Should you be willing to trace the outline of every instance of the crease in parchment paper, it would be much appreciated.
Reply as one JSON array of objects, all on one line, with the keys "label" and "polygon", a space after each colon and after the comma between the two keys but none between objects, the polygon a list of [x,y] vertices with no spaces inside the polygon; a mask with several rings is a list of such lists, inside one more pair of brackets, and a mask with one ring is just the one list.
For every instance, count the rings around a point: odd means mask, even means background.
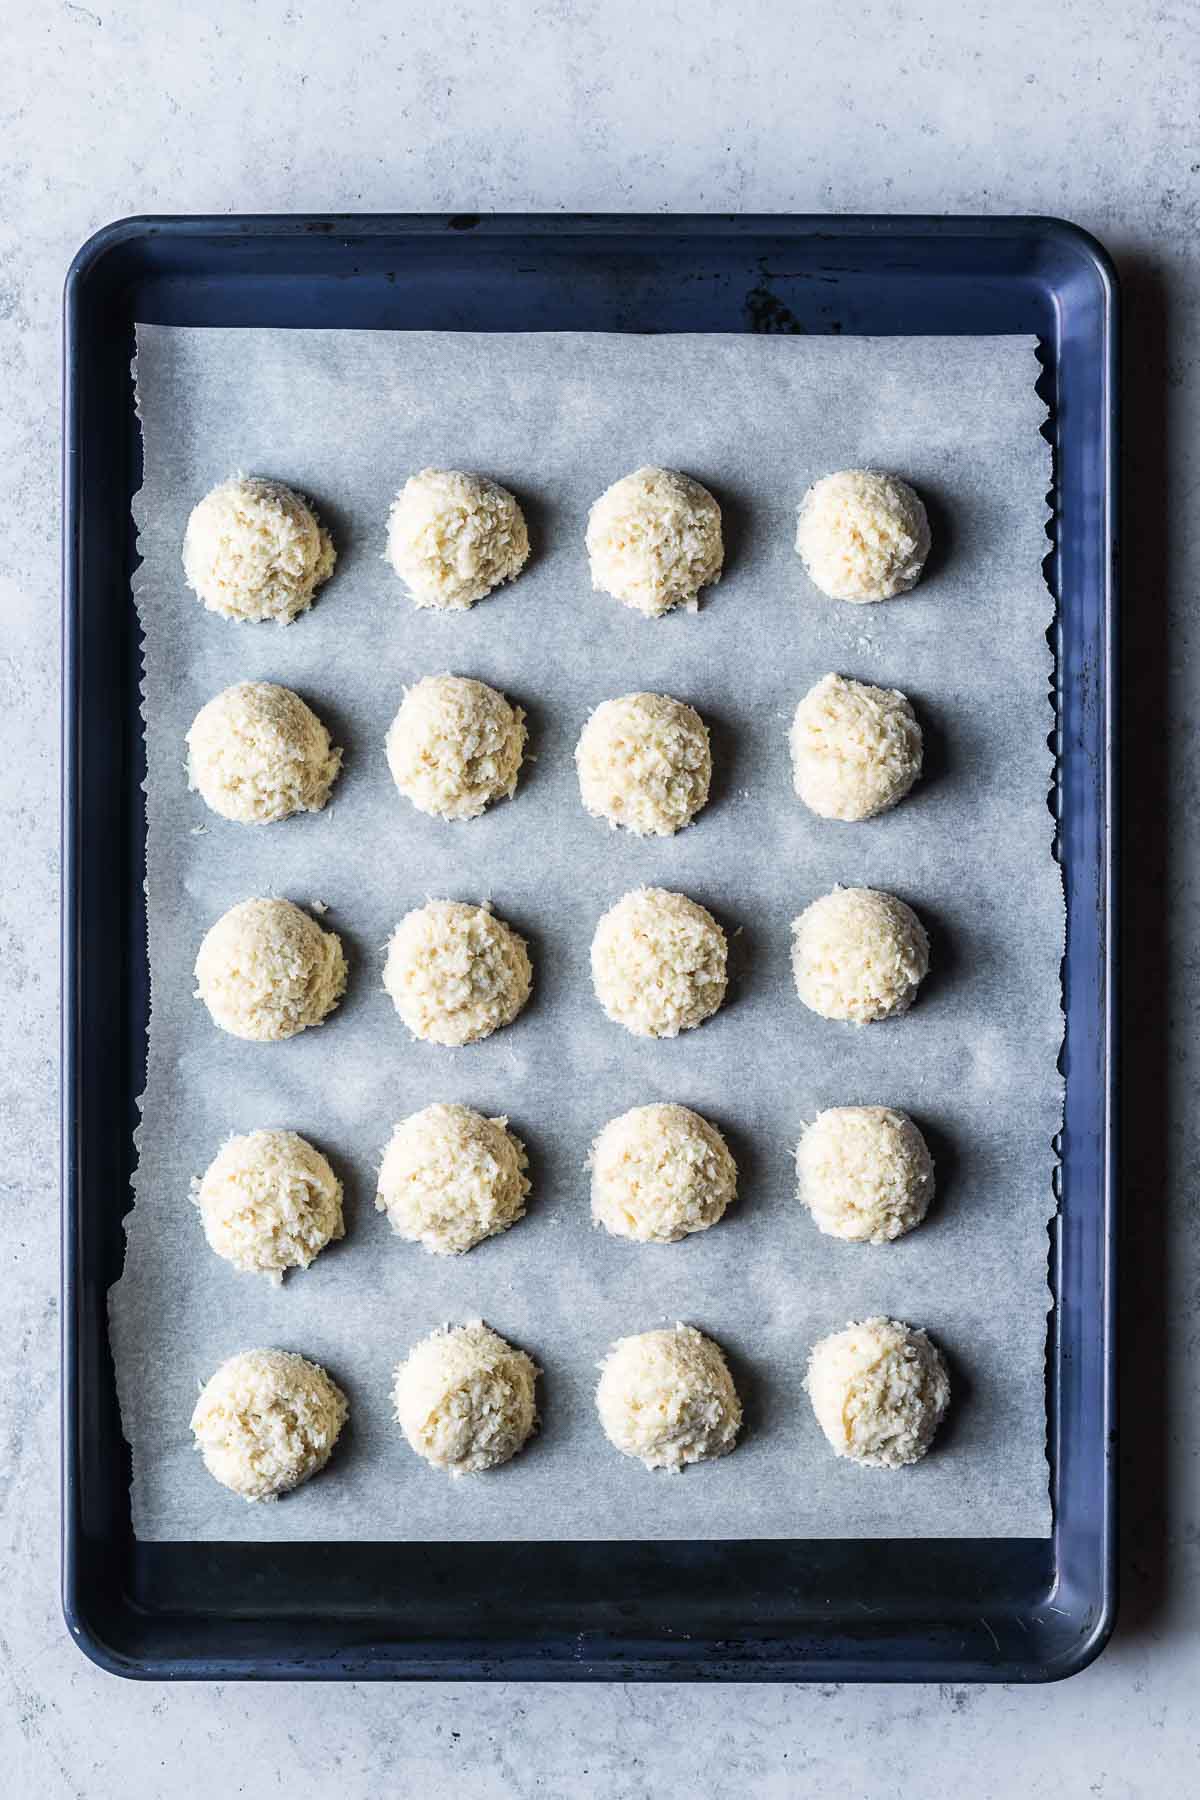
[{"label": "crease in parchment paper", "polygon": [[[132,1447],[134,1531],[142,1539],[503,1539],[1043,1536],[1050,1530],[1044,1393],[1048,1225],[1061,1107],[1063,893],[1053,850],[1051,597],[1042,577],[1050,470],[1034,338],[870,339],[217,330],[140,326],[136,348],[146,478],[133,506],[142,561],[133,586],[144,637],[148,923],[153,1002],[126,1265],[109,1301],[123,1427]],[[325,1364],[349,1393],[352,1418],[327,1473],[275,1506],[247,1506],[207,1476],[187,1427],[198,1386],[229,1353],[258,1344],[297,1349]],[[377,1166],[395,1120],[438,1099],[506,1114],[529,1149],[533,1187],[526,1219],[461,1259],[434,1258],[394,1237],[373,1204]],[[542,1365],[540,1435],[504,1470],[452,1484],[415,1458],[391,1417],[390,1372],[412,1343],[437,1325],[482,1316]],[[335,577],[292,627],[235,625],[206,612],[183,584],[179,550],[190,506],[236,468],[282,478],[313,498],[340,549]],[[850,1319],[881,1312],[929,1327],[950,1358],[956,1403],[932,1455],[900,1475],[864,1471],[832,1457],[801,1388],[811,1342]],[[351,961],[348,997],[326,1025],[277,1046],[223,1036],[193,995],[192,963],[203,931],[229,905],[258,893],[325,901]],[[409,1039],[381,986],[382,948],[398,917],[431,894],[490,901],[530,940],[535,994],[514,1027],[456,1053]],[[652,1475],[609,1448],[593,1409],[596,1364],[615,1337],[679,1319],[697,1324],[725,1346],[746,1407],[744,1438],[733,1456],[678,1476]],[[235,1272],[208,1250],[188,1187],[232,1131],[294,1127],[327,1151],[346,1184],[347,1237],[281,1286]],[[347,751],[328,812],[251,829],[215,818],[186,786],[184,733],[198,708],[223,686],[253,677],[297,687]],[[591,1229],[585,1158],[594,1135],[617,1111],[658,1098],[691,1104],[723,1128],[740,1165],[739,1199],[718,1228],[672,1247],[633,1246]],[[708,905],[730,932],[731,993],[717,1017],[671,1043],[635,1040],[604,1018],[591,992],[587,953],[597,918],[623,891],[646,882],[683,890]],[[614,478],[649,460],[683,468],[713,488],[725,511],[727,570],[696,612],[648,622],[590,587],[583,537],[588,505]],[[517,492],[529,519],[534,553],[519,581],[450,619],[416,611],[382,558],[388,504],[406,474],[429,463],[481,469]],[[635,688],[669,692],[696,704],[712,728],[715,769],[711,804],[678,839],[646,842],[610,832],[580,807],[571,751],[592,705]],[[392,788],[383,739],[407,683],[445,669],[490,681],[527,709],[531,749],[515,799],[453,827],[417,814]],[[799,1131],[823,1106],[880,1102],[911,1111],[937,1159],[938,1200],[923,1227],[888,1247],[846,1245],[821,1236],[795,1200],[792,1154]],[[926,727],[926,777],[897,810],[860,826],[818,821],[792,795],[786,733],[797,698],[829,670],[904,689]],[[796,1000],[788,959],[791,918],[839,880],[898,891],[930,928],[933,970],[910,1015],[859,1030],[818,1020]],[[822,598],[793,552],[795,503],[817,475],[861,464],[895,469],[927,496],[936,538],[927,576],[909,598],[860,608]]]}]

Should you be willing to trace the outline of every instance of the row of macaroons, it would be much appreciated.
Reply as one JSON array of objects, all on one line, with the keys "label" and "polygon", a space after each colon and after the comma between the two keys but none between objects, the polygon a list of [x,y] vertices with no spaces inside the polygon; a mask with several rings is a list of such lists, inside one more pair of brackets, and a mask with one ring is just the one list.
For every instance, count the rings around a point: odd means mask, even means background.
[{"label": "row of macaroons", "polygon": [[[454,1048],[483,1039],[516,1020],[531,995],[534,973],[525,940],[487,905],[435,898],[403,915],[388,942],[382,985],[414,1038]],[[346,992],[348,969],[341,938],[288,899],[259,897],[236,904],[218,918],[203,937],[195,963],[196,993],[219,1028],[236,1037],[257,1042],[278,1042],[324,1022]],[[704,906],[684,894],[654,886],[631,889],[600,918],[592,939],[590,957],[593,992],[608,1017],[637,1037],[669,1038],[701,1025],[720,1009],[727,991],[728,945],[725,930]],[[929,939],[915,911],[893,894],[866,887],[837,887],[811,902],[792,923],[792,974],[800,1001],[822,1018],[860,1025],[900,1015],[910,1007],[929,968]]]},{"label": "row of macaroons", "polygon": [[[330,534],[304,496],[277,480],[234,475],[203,496],[189,515],[182,550],[185,580],[208,609],[234,620],[289,622],[310,607],[317,589],[333,575],[337,552]],[[725,563],[721,508],[713,494],[695,479],[675,470],[645,465],[611,484],[590,509],[586,540],[592,586],[649,618],[679,607],[695,610],[701,590],[719,580]],[[426,468],[408,477],[392,504],[387,524],[386,557],[417,607],[461,612],[521,572],[531,554],[525,515],[513,494],[487,477],[458,470]],[[931,541],[926,508],[909,483],[879,471],[856,469],[829,474],[809,486],[798,507],[795,547],[815,585],[829,597],[860,603],[890,599],[911,591],[923,571]]]},{"label": "row of macaroons", "polygon": [[[344,756],[315,712],[292,689],[270,682],[240,682],[218,693],[199,710],[186,735],[189,783],[217,815],[242,824],[267,824],[325,807]],[[669,837],[692,822],[708,801],[713,764],[708,727],[692,705],[664,693],[635,692],[602,702],[592,710],[579,737],[574,756],[583,806],[589,814],[641,836]],[[453,822],[477,818],[495,801],[515,794],[526,745],[525,713],[500,691],[476,679],[447,673],[423,678],[408,689],[386,736],[387,761],[396,787],[420,812]],[[866,820],[900,803],[922,773],[922,731],[906,695],[830,673],[810,688],[796,708],[789,732],[794,789],[818,817],[843,821]]]},{"label": "row of macaroons", "polygon": [[[398,1122],[384,1151],[377,1179],[376,1203],[398,1237],[435,1255],[460,1255],[514,1227],[524,1216],[531,1187],[525,1146],[504,1116],[489,1117],[461,1103],[434,1102]],[[716,1124],[677,1101],[636,1106],[607,1121],[588,1154],[592,1223],[617,1237],[644,1245],[671,1245],[717,1226],[738,1196],[737,1161]],[[327,1245],[344,1237],[343,1185],[326,1156],[297,1132],[271,1127],[229,1137],[192,1189],[209,1247],[239,1272],[261,1274],[279,1283],[290,1270],[306,1270]],[[823,1233],[845,1242],[885,1244],[911,1231],[923,1222],[935,1192],[934,1162],[915,1121],[895,1108],[857,1105],[824,1109],[804,1130],[795,1151],[797,1198]]]},{"label": "row of macaroons", "polygon": [[[346,1395],[323,1367],[296,1353],[266,1348],[240,1352],[221,1364],[202,1389],[190,1422],[209,1473],[247,1501],[273,1501],[324,1469],[350,1412]],[[453,1477],[480,1473],[507,1463],[521,1450],[538,1424],[536,1389],[539,1369],[528,1355],[480,1321],[441,1328],[415,1344],[395,1371],[392,1394],[396,1418],[409,1445],[428,1465]],[[853,1322],[812,1346],[804,1384],[818,1424],[836,1454],[868,1467],[898,1470],[925,1455],[949,1404],[950,1386],[945,1360],[926,1332],[882,1315]],[[594,1401],[609,1444],[651,1470],[680,1471],[690,1464],[720,1458],[735,1449],[742,1424],[742,1403],[720,1345],[691,1325],[679,1324],[617,1339],[603,1361]]]}]

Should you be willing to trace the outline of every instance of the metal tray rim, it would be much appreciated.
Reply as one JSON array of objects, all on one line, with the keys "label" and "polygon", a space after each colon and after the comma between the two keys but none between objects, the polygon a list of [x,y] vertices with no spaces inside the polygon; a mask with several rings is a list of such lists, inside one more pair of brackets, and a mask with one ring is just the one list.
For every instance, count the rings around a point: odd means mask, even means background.
[{"label": "metal tray rim", "polygon": [[1053,240],[1090,264],[1102,292],[1106,416],[1104,558],[1105,739],[1102,747],[1105,813],[1102,884],[1107,917],[1103,946],[1108,1059],[1102,1201],[1105,1401],[1111,1444],[1115,1407],[1115,1290],[1117,922],[1115,867],[1118,795],[1114,774],[1117,720],[1116,513],[1119,474],[1118,293],[1115,269],[1100,243],[1067,221],[1039,217],[682,215],[347,215],[310,219],[281,214],[232,217],[131,217],[102,228],[84,244],[71,264],[64,295],[64,498],[63,739],[64,745],[62,917],[63,1025],[63,1606],[69,1630],[86,1655],[111,1673],[136,1678],[226,1677],[281,1678],[818,1679],[869,1680],[920,1679],[1061,1679],[1087,1666],[1101,1652],[1116,1622],[1115,1458],[1107,1457],[1099,1589],[1089,1610],[1091,1623],[1063,1658],[1034,1669],[941,1660],[909,1671],[841,1655],[834,1661],[792,1645],[745,1662],[734,1644],[680,1643],[631,1639],[589,1643],[590,1633],[579,1633],[567,1654],[539,1655],[525,1640],[440,1644],[438,1656],[406,1655],[373,1666],[351,1656],[297,1661],[265,1654],[250,1667],[214,1656],[133,1660],[111,1641],[82,1597],[76,1484],[79,1419],[75,1409],[80,1342],[77,1314],[78,1085],[76,1015],[80,920],[77,909],[78,762],[75,732],[80,676],[75,607],[80,586],[78,328],[82,289],[109,252],[151,236],[386,237],[472,232],[495,240],[520,232],[547,239],[621,234],[647,238],[704,234],[734,240],[756,232],[809,239],[990,237],[1001,231],[1033,243]]}]

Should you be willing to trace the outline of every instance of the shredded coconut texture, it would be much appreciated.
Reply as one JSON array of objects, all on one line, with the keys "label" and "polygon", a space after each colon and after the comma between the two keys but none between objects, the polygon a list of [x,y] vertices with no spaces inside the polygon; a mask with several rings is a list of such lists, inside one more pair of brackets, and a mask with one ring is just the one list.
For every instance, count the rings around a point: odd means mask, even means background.
[{"label": "shredded coconut texture", "polygon": [[497,798],[514,795],[525,746],[525,714],[497,690],[477,680],[447,674],[427,677],[408,690],[386,738],[388,763],[398,790],[424,813],[451,821],[476,818]]},{"label": "shredded coconut texture", "polygon": [[592,712],[574,751],[582,800],[587,812],[641,836],[670,836],[691,822],[707,801],[712,768],[708,730],[699,714],[690,705],[663,694],[635,693],[602,703]]},{"label": "shredded coconut texture", "polygon": [[324,930],[290,901],[258,897],[236,905],[219,918],[204,937],[195,963],[196,991],[218,1027],[239,1038],[262,1042],[281,1041],[322,1022],[338,1003],[345,991],[347,970],[340,940],[336,933]]},{"label": "shredded coconut texture", "polygon": [[274,621],[285,625],[311,606],[316,589],[331,576],[337,556],[332,541],[308,501],[280,482],[238,474],[217,486],[198,503],[188,519],[182,553],[186,581],[208,609],[236,621]]},{"label": "shredded coconut texture", "polygon": [[272,1501],[306,1481],[326,1465],[349,1412],[345,1396],[323,1368],[299,1355],[275,1349],[252,1349],[233,1356],[220,1366],[202,1390],[190,1423],[210,1475],[247,1501]]},{"label": "shredded coconut texture", "polygon": [[591,507],[586,536],[593,588],[603,591],[645,616],[656,617],[679,605],[695,611],[700,589],[719,580],[724,561],[720,508],[714,496],[697,481],[674,470],[644,466],[613,484]]},{"label": "shredded coconut texture", "polygon": [[670,1038],[701,1023],[719,1009],[726,991],[727,944],[722,928],[706,909],[683,894],[646,886],[629,892],[599,920],[590,950],[594,991],[609,1018],[641,1037]]},{"label": "shredded coconut texture", "polygon": [[528,558],[530,548],[525,518],[513,494],[486,477],[462,471],[428,468],[410,477],[397,495],[390,512],[386,555],[396,574],[405,582],[416,607],[442,610],[464,610],[519,573]]},{"label": "shredded coconut texture", "polygon": [[857,822],[875,816],[900,802],[919,777],[922,764],[922,732],[905,694],[828,674],[808,691],[797,707],[790,733],[794,786],[798,797],[821,818]]},{"label": "shredded coconut texture", "polygon": [[456,1477],[491,1469],[510,1460],[524,1445],[537,1423],[535,1384],[540,1371],[528,1356],[478,1320],[460,1327],[438,1331],[416,1345],[395,1372],[394,1402],[397,1419],[411,1448],[435,1468]]},{"label": "shredded coconut texture", "polygon": [[927,934],[913,910],[892,894],[866,888],[839,887],[815,901],[793,923],[793,974],[801,1002],[824,1018],[858,1024],[885,1019],[908,1010],[930,965]]},{"label": "shredded coconut texture", "polygon": [[796,1154],[798,1193],[822,1233],[847,1241],[882,1244],[909,1232],[924,1219],[934,1193],[934,1165],[924,1138],[908,1115],[882,1106],[831,1108],[819,1114],[800,1139]]},{"label": "shredded coconut texture", "polygon": [[715,1343],[690,1326],[678,1324],[672,1329],[655,1330],[617,1340],[603,1363],[595,1401],[605,1434],[616,1449],[641,1461],[646,1468],[680,1472],[686,1464],[718,1458],[734,1448],[742,1420],[742,1408],[722,1351]]},{"label": "shredded coconut texture", "polygon": [[461,1254],[487,1238],[508,1230],[525,1213],[525,1198],[530,1189],[524,1144],[508,1130],[506,1117],[488,1118],[461,1104],[434,1104],[398,1123],[381,1163],[376,1208],[387,1213],[395,1233],[437,1255]]},{"label": "shredded coconut texture", "polygon": [[871,470],[856,469],[837,472],[818,480],[805,494],[799,506],[795,547],[815,585],[829,597],[859,603],[885,600],[907,592],[917,584],[930,549],[930,529],[925,507],[916,492],[900,478]]},{"label": "shredded coconut texture", "polygon": [[291,1268],[306,1268],[327,1244],[344,1236],[342,1185],[324,1156],[296,1132],[272,1129],[229,1138],[192,1192],[210,1248],[240,1271],[266,1274],[277,1284]]},{"label": "shredded coconut texture", "polygon": [[634,1108],[607,1123],[590,1152],[592,1218],[612,1234],[645,1243],[671,1244],[692,1233],[704,1231],[719,1221],[737,1194],[736,1164],[719,1130],[700,1115],[680,1104],[653,1104]]},{"label": "shredded coconut texture", "polygon": [[950,1384],[944,1360],[925,1332],[882,1316],[854,1323],[820,1341],[811,1352],[805,1383],[818,1423],[836,1454],[871,1468],[894,1469],[915,1463],[926,1453],[950,1402]]},{"label": "shredded coconut texture", "polygon": [[524,941],[487,907],[446,900],[433,900],[403,917],[390,940],[383,978],[384,986],[406,1026],[419,1039],[453,1047],[482,1039],[515,1019],[529,998],[533,973]]},{"label": "shredded coconut texture", "polygon": [[241,823],[262,824],[278,821],[298,812],[318,812],[324,807],[342,763],[342,751],[332,745],[329,732],[305,702],[289,688],[266,682],[244,682],[223,690],[198,712],[187,734],[189,784],[219,816]]}]

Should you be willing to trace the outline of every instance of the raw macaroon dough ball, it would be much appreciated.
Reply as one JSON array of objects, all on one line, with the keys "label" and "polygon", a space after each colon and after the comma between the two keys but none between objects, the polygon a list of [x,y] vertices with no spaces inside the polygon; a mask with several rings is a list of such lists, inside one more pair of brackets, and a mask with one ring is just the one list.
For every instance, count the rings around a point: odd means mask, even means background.
[{"label": "raw macaroon dough ball", "polygon": [[793,972],[798,995],[806,1006],[826,1019],[864,1024],[906,1012],[930,966],[927,934],[913,910],[891,894],[867,888],[839,887],[810,904],[793,923]]},{"label": "raw macaroon dough ball", "polygon": [[692,706],[664,694],[635,693],[601,703],[590,715],[574,752],[581,796],[586,811],[609,822],[611,827],[624,826],[638,836],[670,836],[691,822],[708,800],[712,765],[707,726]]},{"label": "raw macaroon dough ball", "polygon": [[663,1468],[676,1473],[688,1464],[714,1459],[732,1451],[742,1422],[742,1408],[721,1348],[690,1325],[676,1324],[675,1328],[655,1330],[617,1340],[603,1363],[595,1400],[604,1432],[615,1448],[651,1470]]},{"label": "raw macaroon dough ball", "polygon": [[879,688],[830,673],[812,687],[798,704],[789,735],[795,794],[821,818],[848,821],[866,820],[894,806],[908,793],[922,771],[922,734],[908,699],[900,691]]},{"label": "raw macaroon dough ball", "polygon": [[679,605],[695,610],[700,589],[719,580],[724,562],[720,507],[713,495],[697,481],[675,470],[646,466],[611,485],[592,506],[585,535],[593,586],[647,616],[658,616]]},{"label": "raw macaroon dough ball", "polygon": [[395,1373],[393,1394],[396,1416],[411,1448],[435,1468],[457,1477],[490,1469],[509,1461],[524,1445],[536,1423],[535,1383],[540,1371],[525,1352],[515,1348],[478,1319],[461,1327],[439,1330],[417,1344]]},{"label": "raw macaroon dough ball", "polygon": [[395,498],[388,517],[387,558],[396,574],[405,582],[416,607],[443,610],[465,610],[502,583],[515,577],[526,563],[530,548],[525,518],[513,494],[482,475],[428,467],[408,479]]},{"label": "raw macaroon dough ball", "polygon": [[221,691],[198,712],[187,734],[189,787],[199,792],[210,809],[226,819],[249,824],[276,822],[298,812],[316,812],[324,808],[342,763],[342,751],[332,745],[328,730],[293,690],[270,682],[243,682]]},{"label": "raw macaroon dough ball", "polygon": [[924,1219],[934,1193],[934,1167],[925,1139],[913,1121],[903,1112],[877,1106],[827,1108],[804,1132],[795,1151],[799,1196],[824,1234],[848,1241],[881,1244],[909,1232]]},{"label": "raw macaroon dough ball", "polygon": [[195,963],[196,990],[218,1027],[239,1038],[262,1042],[281,1041],[322,1022],[338,1003],[345,991],[347,970],[341,942],[336,933],[323,930],[312,918],[286,899],[255,898],[234,906],[218,919],[204,937]]},{"label": "raw macaroon dough ball", "polygon": [[629,892],[601,918],[592,941],[591,962],[594,991],[609,1018],[639,1037],[669,1038],[700,1024],[720,1007],[726,991],[727,944],[723,929],[706,909],[683,894],[645,886]]},{"label": "raw macaroon dough ball", "polygon": [[281,482],[237,474],[213,489],[193,509],[186,528],[182,554],[186,581],[208,609],[240,622],[272,620],[284,625],[311,606],[316,589],[331,576],[336,558],[333,542],[308,502]]},{"label": "raw macaroon dough ball", "polygon": [[265,1273],[278,1283],[287,1269],[307,1267],[329,1242],[344,1237],[342,1185],[325,1157],[300,1135],[289,1130],[264,1129],[228,1139],[193,1190],[209,1247],[240,1271]]},{"label": "raw macaroon dough ball", "polygon": [[691,1233],[704,1231],[719,1221],[737,1194],[736,1164],[719,1130],[700,1115],[680,1104],[652,1104],[631,1109],[608,1123],[594,1142],[590,1156],[592,1217],[612,1234],[641,1242],[671,1244]]},{"label": "raw macaroon dough ball", "polygon": [[950,1388],[945,1362],[924,1331],[879,1316],[850,1325],[818,1342],[811,1352],[805,1384],[819,1425],[836,1454],[872,1468],[895,1469],[917,1462],[927,1451],[949,1404]]},{"label": "raw macaroon dough ball", "polygon": [[817,481],[805,494],[799,506],[795,547],[815,585],[829,597],[858,603],[882,601],[910,591],[917,583],[930,550],[930,529],[925,507],[917,493],[901,478],[871,470],[853,469],[833,473]]},{"label": "raw macaroon dough ball", "polygon": [[253,1349],[234,1355],[219,1367],[201,1391],[190,1424],[209,1472],[223,1485],[248,1501],[271,1501],[302,1484],[325,1466],[348,1415],[347,1399],[324,1369],[300,1355],[275,1349]]},{"label": "raw macaroon dough ball", "polygon": [[481,1039],[515,1020],[530,995],[532,970],[524,941],[487,907],[446,900],[432,900],[407,914],[399,923],[389,943],[383,982],[408,1030],[422,1040],[454,1047]]},{"label": "raw macaroon dough ball", "polygon": [[379,1176],[376,1208],[387,1213],[395,1233],[435,1254],[459,1254],[512,1226],[525,1213],[525,1198],[530,1189],[524,1145],[507,1128],[507,1118],[488,1118],[461,1104],[433,1104],[398,1123],[385,1152]]},{"label": "raw macaroon dough ball", "polygon": [[497,798],[514,795],[525,744],[525,714],[497,690],[477,680],[448,674],[426,677],[407,690],[386,739],[387,760],[397,789],[422,812],[451,821],[476,818]]}]

